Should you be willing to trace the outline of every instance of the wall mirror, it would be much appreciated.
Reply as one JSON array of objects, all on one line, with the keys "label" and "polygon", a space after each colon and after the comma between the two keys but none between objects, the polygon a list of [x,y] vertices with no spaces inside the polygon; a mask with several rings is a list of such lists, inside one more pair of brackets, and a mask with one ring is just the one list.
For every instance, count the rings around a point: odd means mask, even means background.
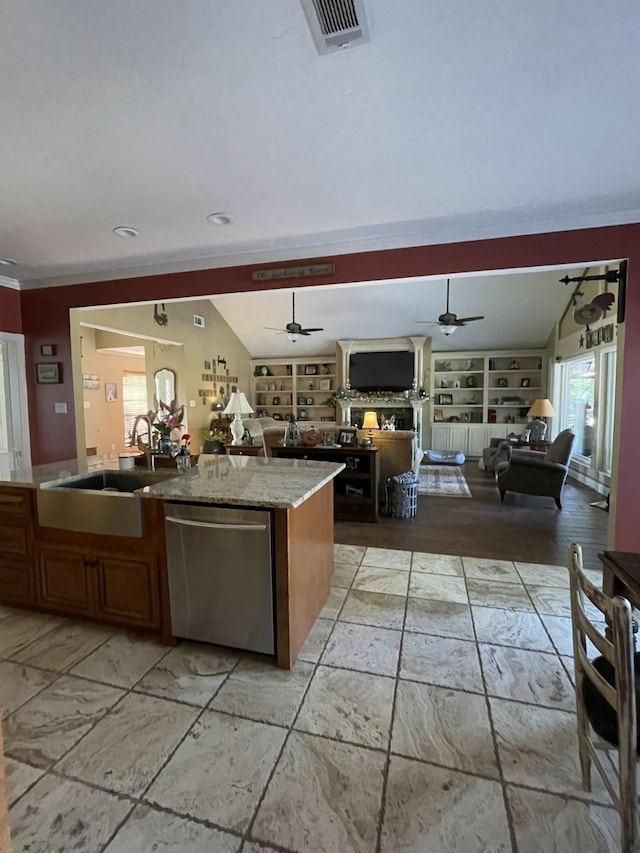
[{"label": "wall mirror", "polygon": [[158,401],[169,403],[173,401],[176,397],[176,374],[172,369],[164,368],[155,372],[154,376],[155,384],[155,394]]}]

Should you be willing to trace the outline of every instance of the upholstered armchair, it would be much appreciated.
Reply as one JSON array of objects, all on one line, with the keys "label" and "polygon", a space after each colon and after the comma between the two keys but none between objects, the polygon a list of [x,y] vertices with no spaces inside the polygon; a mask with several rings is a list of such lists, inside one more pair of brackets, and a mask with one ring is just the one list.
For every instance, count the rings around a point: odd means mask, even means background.
[{"label": "upholstered armchair", "polygon": [[561,432],[545,452],[514,449],[508,462],[503,463],[497,467],[497,482],[502,502],[507,491],[533,495],[553,497],[558,509],[562,509],[561,494],[567,475],[575,437],[572,430],[566,429]]}]

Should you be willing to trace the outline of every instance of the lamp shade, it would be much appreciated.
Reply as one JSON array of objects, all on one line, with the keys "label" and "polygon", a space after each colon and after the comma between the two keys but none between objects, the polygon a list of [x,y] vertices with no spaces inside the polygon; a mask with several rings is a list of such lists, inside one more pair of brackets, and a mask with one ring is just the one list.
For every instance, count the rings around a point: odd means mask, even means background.
[{"label": "lamp shade", "polygon": [[379,428],[378,420],[377,419],[377,415],[375,411],[365,411],[362,427],[364,429],[368,429],[370,430]]},{"label": "lamp shade", "polygon": [[250,414],[254,412],[253,408],[249,404],[244,392],[232,392],[228,403],[222,414],[230,414],[237,415]]},{"label": "lamp shade", "polygon": [[554,417],[556,413],[551,403],[548,399],[536,399],[528,412],[528,416],[535,417]]}]

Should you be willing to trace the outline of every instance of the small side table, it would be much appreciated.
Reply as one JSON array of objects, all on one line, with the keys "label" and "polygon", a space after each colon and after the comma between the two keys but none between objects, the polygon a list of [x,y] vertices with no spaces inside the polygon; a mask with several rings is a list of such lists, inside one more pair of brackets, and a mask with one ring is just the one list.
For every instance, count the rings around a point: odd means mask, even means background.
[{"label": "small side table", "polygon": [[240,455],[257,457],[263,455],[263,447],[259,444],[244,444],[236,445],[228,444],[224,446],[228,455]]}]

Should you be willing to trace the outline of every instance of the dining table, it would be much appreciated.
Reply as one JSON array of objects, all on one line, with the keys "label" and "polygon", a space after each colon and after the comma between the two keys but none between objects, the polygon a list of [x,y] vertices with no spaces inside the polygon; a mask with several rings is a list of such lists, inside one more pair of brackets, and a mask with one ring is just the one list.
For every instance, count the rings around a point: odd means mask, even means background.
[{"label": "dining table", "polygon": [[[603,566],[603,574],[602,585],[603,591],[608,597],[621,596],[628,599],[634,609],[640,609],[640,553],[616,551],[605,551],[597,554]],[[638,620],[633,618],[634,644],[638,631]],[[607,624],[606,635],[611,641],[612,637],[610,625]]]}]

